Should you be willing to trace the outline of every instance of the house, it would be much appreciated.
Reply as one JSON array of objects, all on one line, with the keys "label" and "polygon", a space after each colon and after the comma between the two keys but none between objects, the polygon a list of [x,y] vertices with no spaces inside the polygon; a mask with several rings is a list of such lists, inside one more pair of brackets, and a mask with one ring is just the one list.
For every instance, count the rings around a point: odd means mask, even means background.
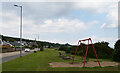
[{"label": "house", "polygon": [[[17,42],[9,42],[11,45],[16,46],[21,46],[21,44]],[[22,46],[23,46],[23,45],[22,44]]]},{"label": "house", "polygon": [[10,47],[14,46],[9,43],[5,41],[3,41],[2,44],[4,46],[12,46]]},{"label": "house", "polygon": [[1,41],[0,50],[0,52],[10,52],[15,50],[13,49],[11,44],[5,41]]},{"label": "house", "polygon": [[1,39],[0,40],[0,45],[4,44],[3,43]]},{"label": "house", "polygon": [[27,46],[28,46],[28,43],[26,41],[22,41],[22,45]]},{"label": "house", "polygon": [[36,44],[34,42],[30,42],[29,45],[30,46],[34,46]]}]

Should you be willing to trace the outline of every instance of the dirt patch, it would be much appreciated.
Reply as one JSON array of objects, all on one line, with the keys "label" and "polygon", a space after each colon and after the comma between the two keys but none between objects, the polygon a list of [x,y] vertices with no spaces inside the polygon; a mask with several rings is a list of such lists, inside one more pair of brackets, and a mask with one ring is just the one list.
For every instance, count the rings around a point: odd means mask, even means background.
[{"label": "dirt patch", "polygon": [[[77,62],[73,64],[66,62],[51,62],[53,63],[49,63],[51,67],[83,67],[83,62]],[[118,63],[114,62],[101,62],[101,66],[103,67],[108,66],[118,66]],[[99,66],[98,63],[99,62],[87,62],[85,66],[86,67],[95,67]]]}]

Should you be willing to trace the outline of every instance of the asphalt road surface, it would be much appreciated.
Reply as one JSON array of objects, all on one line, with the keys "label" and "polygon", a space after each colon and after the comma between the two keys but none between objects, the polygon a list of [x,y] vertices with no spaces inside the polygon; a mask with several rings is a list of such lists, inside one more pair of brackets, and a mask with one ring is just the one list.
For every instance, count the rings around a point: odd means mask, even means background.
[{"label": "asphalt road surface", "polygon": [[[9,61],[17,58],[20,57],[20,54],[16,54],[14,55],[3,57],[2,58],[2,63],[7,62]],[[33,53],[35,51],[32,51],[28,52],[22,53],[22,57],[23,56]]]}]

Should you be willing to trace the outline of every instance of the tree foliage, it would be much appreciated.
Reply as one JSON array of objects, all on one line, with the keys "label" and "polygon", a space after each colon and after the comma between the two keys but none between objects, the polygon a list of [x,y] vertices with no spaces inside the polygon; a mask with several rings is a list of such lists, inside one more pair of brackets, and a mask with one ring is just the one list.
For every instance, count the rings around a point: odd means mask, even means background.
[{"label": "tree foliage", "polygon": [[[111,58],[112,54],[111,54],[113,51],[113,49],[108,46],[110,44],[107,42],[97,42],[99,43],[94,43],[94,46],[96,51],[99,58]],[[76,50],[76,47],[78,46],[74,46],[68,47],[62,46],[58,49],[61,50],[62,50],[66,52],[66,53],[70,53],[74,55]],[[84,55],[86,53],[87,45],[83,43],[82,44],[83,48],[83,52],[82,52],[81,44],[80,46],[79,44],[76,55],[84,56],[83,55],[83,53],[84,51]],[[87,57],[94,58],[96,58],[96,56],[92,46],[92,44],[90,44],[88,48],[90,48],[88,50]]]},{"label": "tree foliage", "polygon": [[114,46],[113,59],[115,61],[119,61],[120,63],[120,39],[118,40],[117,40]]},{"label": "tree foliage", "polygon": [[11,39],[10,37],[9,42],[15,42],[15,41],[12,37]]}]

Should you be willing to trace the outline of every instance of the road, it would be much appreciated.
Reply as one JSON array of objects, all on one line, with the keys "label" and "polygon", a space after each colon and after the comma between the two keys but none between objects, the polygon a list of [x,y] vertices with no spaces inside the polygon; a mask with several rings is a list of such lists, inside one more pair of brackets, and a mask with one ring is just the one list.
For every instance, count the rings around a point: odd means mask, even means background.
[{"label": "road", "polygon": [[[17,58],[20,57],[20,52],[18,51],[16,52],[12,52],[6,53],[2,53],[2,63],[7,62],[9,61]],[[29,51],[31,52],[26,52],[22,51],[22,56],[24,56],[30,54],[34,52],[34,50]]]}]

